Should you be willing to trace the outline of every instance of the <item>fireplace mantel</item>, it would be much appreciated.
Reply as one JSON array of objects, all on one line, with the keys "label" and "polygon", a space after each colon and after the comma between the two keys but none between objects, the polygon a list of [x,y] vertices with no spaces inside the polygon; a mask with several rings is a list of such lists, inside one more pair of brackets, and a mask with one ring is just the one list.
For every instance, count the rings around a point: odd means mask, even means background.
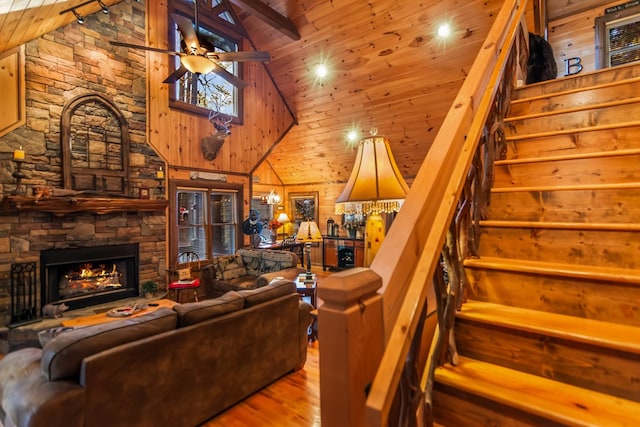
[{"label": "fireplace mantel", "polygon": [[42,198],[27,196],[5,196],[3,205],[3,209],[16,209],[20,211],[33,211],[48,212],[57,215],[63,215],[72,213],[85,212],[97,214],[105,214],[117,212],[126,212],[159,211],[164,210],[168,205],[168,201],[163,199],[150,200],[146,199],[122,198],[86,197],[67,196],[41,197]]}]

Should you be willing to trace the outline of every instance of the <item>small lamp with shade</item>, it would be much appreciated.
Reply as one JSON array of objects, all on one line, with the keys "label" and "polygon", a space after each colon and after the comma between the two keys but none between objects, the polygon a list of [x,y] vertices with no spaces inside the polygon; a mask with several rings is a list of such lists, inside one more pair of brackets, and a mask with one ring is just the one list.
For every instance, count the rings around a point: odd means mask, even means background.
[{"label": "small lamp with shade", "polygon": [[304,243],[304,250],[306,261],[306,272],[303,280],[306,285],[310,287],[315,283],[315,275],[311,271],[311,247],[313,242],[322,242],[322,235],[316,222],[314,221],[307,220],[300,223],[299,229],[296,235],[296,241]]}]

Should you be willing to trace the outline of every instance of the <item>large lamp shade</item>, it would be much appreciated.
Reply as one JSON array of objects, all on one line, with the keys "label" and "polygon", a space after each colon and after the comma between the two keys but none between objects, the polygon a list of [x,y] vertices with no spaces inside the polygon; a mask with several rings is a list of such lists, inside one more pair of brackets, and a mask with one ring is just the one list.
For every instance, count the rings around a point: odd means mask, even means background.
[{"label": "large lamp shade", "polygon": [[360,141],[353,169],[346,185],[336,202],[336,214],[362,212],[366,214],[373,213],[399,211],[409,189],[398,168],[390,148],[388,138],[380,136],[371,136]]},{"label": "large lamp shade", "polygon": [[353,170],[345,187],[336,202],[335,214],[352,213],[363,213],[367,215],[367,223],[365,229],[365,256],[364,265],[369,266],[381,245],[386,233],[384,221],[379,213],[386,212],[397,212],[401,207],[409,188],[399,170],[391,151],[388,138],[376,135],[375,129],[371,136],[360,141]]}]

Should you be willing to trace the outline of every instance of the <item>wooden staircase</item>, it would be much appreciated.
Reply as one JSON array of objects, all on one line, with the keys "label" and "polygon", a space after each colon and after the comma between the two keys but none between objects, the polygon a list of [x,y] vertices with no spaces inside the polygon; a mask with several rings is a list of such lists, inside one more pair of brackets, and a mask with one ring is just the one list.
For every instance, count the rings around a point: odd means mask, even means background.
[{"label": "wooden staircase", "polygon": [[640,97],[640,66],[624,66],[520,88],[516,92],[505,127],[508,145],[506,160],[497,161],[488,218],[481,222],[480,257],[464,261],[470,283],[462,310],[457,314],[455,328],[460,360],[457,366],[446,365],[436,370],[433,402],[435,421],[445,426],[640,426]]}]

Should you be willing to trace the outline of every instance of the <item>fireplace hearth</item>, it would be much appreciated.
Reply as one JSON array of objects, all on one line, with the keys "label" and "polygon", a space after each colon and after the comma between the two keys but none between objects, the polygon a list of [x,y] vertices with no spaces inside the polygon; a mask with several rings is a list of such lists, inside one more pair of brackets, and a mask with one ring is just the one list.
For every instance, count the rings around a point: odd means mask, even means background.
[{"label": "fireplace hearth", "polygon": [[138,296],[139,244],[108,245],[84,248],[56,249],[42,251],[40,255],[42,305],[64,303],[71,309],[76,309],[126,298]]}]

